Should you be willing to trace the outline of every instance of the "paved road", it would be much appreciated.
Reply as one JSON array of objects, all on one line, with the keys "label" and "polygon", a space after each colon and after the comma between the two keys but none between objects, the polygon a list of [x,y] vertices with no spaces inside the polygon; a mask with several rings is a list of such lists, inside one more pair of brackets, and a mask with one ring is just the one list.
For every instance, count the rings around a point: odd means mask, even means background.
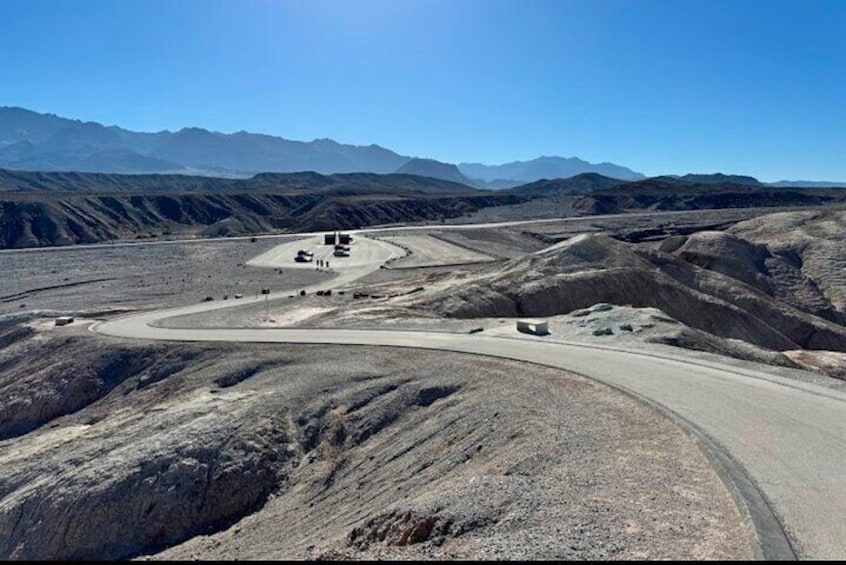
[{"label": "paved road", "polygon": [[[846,472],[846,394],[815,385],[794,381],[761,371],[745,370],[716,362],[710,363],[619,348],[515,339],[493,336],[410,331],[323,329],[183,329],[155,327],[160,320],[180,315],[250,303],[257,299],[246,299],[233,303],[208,303],[130,316],[90,326],[93,331],[114,336],[156,340],[343,344],[409,347],[488,355],[538,363],[575,372],[630,392],[656,405],[695,433],[704,434],[704,447],[718,465],[722,461],[743,495],[763,544],[763,557],[780,558],[791,557],[791,548],[785,544],[779,524],[771,521],[771,507],[800,558],[823,559],[846,559]],[[341,273],[332,286],[351,281],[371,270],[373,266]],[[745,477],[753,480],[753,486],[742,484]],[[765,500],[755,499],[762,492]]]}]

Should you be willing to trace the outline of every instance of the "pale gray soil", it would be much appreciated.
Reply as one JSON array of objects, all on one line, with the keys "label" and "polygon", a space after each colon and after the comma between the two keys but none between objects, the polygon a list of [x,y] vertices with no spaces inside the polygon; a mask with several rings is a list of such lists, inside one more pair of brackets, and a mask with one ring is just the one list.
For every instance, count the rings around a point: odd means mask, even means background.
[{"label": "pale gray soil", "polygon": [[694,443],[667,420],[637,402],[596,383],[556,370],[466,355],[361,347],[147,344],[84,336],[71,327],[33,332],[9,323],[1,329],[0,382],[6,401],[0,445],[0,556],[9,559],[120,559],[173,546],[156,557],[172,559],[431,558],[503,559],[750,558],[750,537],[729,494]]},{"label": "pale gray soil", "polygon": [[545,242],[530,231],[519,228],[512,229],[449,231],[438,232],[438,237],[462,247],[479,251],[498,258],[514,258],[541,249],[546,246]]},{"label": "pale gray soil", "polygon": [[[462,224],[507,221],[560,218],[578,219],[578,223],[584,221],[587,226],[593,221],[597,221],[597,225],[607,227],[612,220],[584,216],[572,206],[581,197],[577,196],[559,195],[554,202],[543,199],[512,206],[502,206],[482,209],[470,214],[445,220],[445,224]],[[657,229],[656,221],[670,226],[677,220],[682,224],[686,223],[685,217],[696,218],[710,222],[737,221],[791,209],[782,207],[768,207],[764,208],[725,208],[716,210],[678,211],[669,211],[656,216],[651,216],[652,220],[645,225],[649,229]],[[632,225],[631,221],[634,217],[623,219],[623,225]],[[544,228],[537,228],[533,226],[530,231],[540,231]],[[807,210],[811,207],[802,207]]]},{"label": "pale gray soil", "polygon": [[767,263],[771,284],[777,287],[777,291],[785,300],[828,303],[832,306],[827,310],[823,306],[822,311],[842,323],[846,323],[846,210],[813,210],[801,212],[785,212],[743,222],[732,227],[729,232],[761,246],[765,246],[772,255],[782,261],[774,261],[771,257]]},{"label": "pale gray soil", "polygon": [[[306,296],[252,306],[238,311],[207,313],[169,320],[170,327],[240,327],[263,326],[403,328],[466,333],[473,328],[514,333],[514,319],[521,313],[548,318],[554,330],[551,338],[576,341],[651,344],[677,347],[776,366],[811,369],[842,379],[839,357],[825,349],[846,348],[846,332],[841,325],[842,268],[837,257],[844,254],[844,212],[805,211],[772,215],[736,225],[731,232],[759,234],[765,229],[770,238],[766,243],[754,243],[730,232],[704,231],[664,238],[657,246],[620,242],[600,235],[576,238],[518,260],[415,269],[382,269],[354,283],[334,288],[332,297]],[[451,233],[444,229],[436,237],[454,240],[465,249],[503,246],[503,241],[513,242],[512,253],[519,253],[519,244],[527,245],[534,239],[508,230],[485,230]],[[614,312],[595,312],[583,318],[573,313],[580,308],[592,306],[604,299],[615,302]],[[413,232],[394,239],[411,249],[424,249],[429,239]],[[779,352],[801,351],[800,344],[823,350],[814,357]],[[703,222],[688,214],[686,226],[702,227]],[[648,218],[630,218],[633,225]],[[657,316],[668,321],[643,320]]]},{"label": "pale gray soil", "polygon": [[260,239],[253,243],[248,240],[177,243],[162,245],[79,247],[32,251],[0,252],[0,314],[39,310],[60,313],[91,313],[182,305],[200,302],[208,295],[220,301],[224,294],[254,295],[262,288],[278,289],[310,284],[328,279],[330,275],[310,270],[278,272],[272,269],[245,266],[249,259],[279,244],[278,239]]},{"label": "pale gray soil", "polygon": [[804,368],[825,373],[846,382],[846,353],[827,351],[818,351],[796,350],[785,352],[785,355],[798,365]]},{"label": "pale gray soil", "polygon": [[[279,240],[246,240],[0,254],[0,359],[0,558],[26,559],[154,557],[184,559],[426,558],[567,559],[750,558],[753,548],[733,502],[699,450],[680,430],[641,404],[590,381],[560,371],[483,357],[372,347],[148,344],[91,336],[80,323],[56,329],[50,316],[104,317],[121,310],[192,304],[211,297],[297,288],[325,281],[332,296],[299,296],[174,319],[167,325],[411,328],[465,333],[474,329],[515,339],[571,340],[666,352],[703,359],[730,355],[737,367],[768,363],[772,373],[843,388],[844,383],[794,367],[836,370],[842,357],[821,352],[810,357],[792,346],[804,339],[834,345],[843,328],[834,321],[843,308],[839,263],[844,217],[805,216],[738,224],[728,236],[713,231],[750,216],[751,209],[713,213],[583,221],[510,230],[442,231],[433,239],[402,233],[403,243],[416,244],[433,258],[494,258],[484,263],[409,269],[381,269],[347,286],[332,287],[331,275],[307,269],[285,270],[244,266],[249,260],[272,249]],[[552,333],[544,338],[516,333],[514,320],[546,307]],[[597,235],[538,251],[581,230]],[[619,306],[595,307],[603,291],[617,297]],[[647,305],[635,299],[660,280]],[[784,353],[748,344],[787,345]],[[662,306],[677,306],[676,316],[668,316]],[[767,322],[755,326],[746,311]]]},{"label": "pale gray soil", "polygon": [[401,248],[406,251],[406,255],[391,261],[390,265],[392,269],[414,268],[443,265],[450,265],[487,262],[495,259],[492,255],[450,242],[438,234],[421,234],[417,235],[396,235],[380,236],[379,239]]}]

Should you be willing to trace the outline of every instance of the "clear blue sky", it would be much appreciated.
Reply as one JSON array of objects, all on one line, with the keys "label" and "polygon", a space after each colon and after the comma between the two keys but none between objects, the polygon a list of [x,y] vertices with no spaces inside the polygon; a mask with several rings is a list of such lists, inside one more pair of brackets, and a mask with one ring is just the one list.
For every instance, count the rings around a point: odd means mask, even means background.
[{"label": "clear blue sky", "polygon": [[27,1],[1,0],[0,5],[0,103],[143,131],[172,130],[191,125],[224,132],[247,130],[302,140],[327,137],[354,144],[378,143],[401,153],[444,160],[496,163],[545,155],[578,156],[591,161],[611,161],[648,174],[721,171],[756,175],[763,180],[800,179],[846,180],[846,1],[723,1],[339,0],[335,1],[183,0]]}]

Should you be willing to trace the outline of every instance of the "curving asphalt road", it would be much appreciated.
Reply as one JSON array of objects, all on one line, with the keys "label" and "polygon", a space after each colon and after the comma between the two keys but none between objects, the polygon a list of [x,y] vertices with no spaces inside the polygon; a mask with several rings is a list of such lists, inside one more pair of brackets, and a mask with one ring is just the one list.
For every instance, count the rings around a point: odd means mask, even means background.
[{"label": "curving asphalt road", "polygon": [[[250,304],[263,297],[235,301],[207,303],[128,316],[90,326],[94,332],[125,338],[202,342],[312,343],[409,347],[486,355],[530,362],[572,371],[630,393],[662,410],[697,439],[732,491],[760,544],[760,557],[768,559],[843,559],[846,555],[846,477],[842,471],[846,458],[846,393],[757,371],[741,369],[716,362],[706,362],[620,348],[571,343],[555,343],[493,336],[414,331],[329,329],[206,329],[157,327],[157,323],[174,316]],[[347,270],[331,281],[331,287],[353,281],[379,265]],[[325,283],[306,289],[310,292],[330,285]],[[289,295],[285,292],[271,295],[270,299]]]}]

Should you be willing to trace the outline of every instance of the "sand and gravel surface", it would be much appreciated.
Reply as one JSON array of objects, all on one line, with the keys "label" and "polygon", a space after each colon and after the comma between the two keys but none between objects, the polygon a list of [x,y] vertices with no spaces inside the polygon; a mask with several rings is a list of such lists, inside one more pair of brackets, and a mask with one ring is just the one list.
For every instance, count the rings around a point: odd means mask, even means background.
[{"label": "sand and gravel surface", "polygon": [[[158,559],[260,559],[355,558],[516,559],[751,558],[750,535],[729,493],[692,440],[654,410],[595,382],[558,370],[476,356],[375,347],[151,344],[84,335],[75,327],[35,330],[8,321],[0,330],[0,386],[9,400],[0,435],[0,553],[6,559],[109,559],[146,555]],[[60,352],[75,350],[73,359]]]},{"label": "sand and gravel surface", "polygon": [[[45,316],[66,313],[100,318],[117,311],[197,304],[206,296],[253,295],[261,288],[284,292],[278,301],[242,301],[246,307],[197,313],[161,323],[179,327],[338,327],[429,330],[463,333],[482,327],[484,336],[604,343],[710,360],[721,354],[720,362],[770,372],[810,383],[827,378],[793,368],[835,365],[841,357],[779,353],[683,324],[654,306],[593,307],[550,315],[551,337],[518,335],[511,318],[480,302],[477,281],[520,274],[519,256],[534,266],[540,249],[581,229],[641,244],[582,245],[582,239],[556,246],[587,264],[554,264],[554,268],[590,271],[608,249],[638,268],[649,254],[688,273],[734,239],[683,234],[725,228],[747,210],[724,217],[686,215],[578,221],[529,232],[524,227],[456,232],[379,234],[406,248],[428,249],[429,257],[485,255],[487,262],[456,267],[425,267],[410,269],[379,269],[353,281],[379,262],[401,257],[397,245],[361,238],[374,253],[359,253],[362,265],[326,274],[306,265],[288,269],[296,250],[323,242],[299,239],[222,241],[90,250],[83,248],[0,254],[0,266],[16,273],[0,285],[0,377],[7,399],[0,438],[0,519],[7,555],[14,558],[100,557],[221,558],[750,558],[754,550],[734,504],[699,450],[680,430],[642,405],[607,388],[559,370],[463,354],[371,347],[218,344],[213,345],[157,344],[89,336],[80,323],[56,329]],[[824,217],[815,233],[796,233],[766,263],[812,281],[825,278],[831,248],[817,233],[830,234],[832,222]],[[756,275],[750,287],[732,254],[712,271],[696,271],[695,283],[713,293],[717,283],[743,299],[772,288],[811,310],[809,284],[779,286]],[[451,306],[478,305],[479,316],[443,318]],[[543,300],[545,289],[514,277],[515,305],[524,287]],[[763,238],[765,222],[735,229],[736,237]],[[804,264],[791,255],[796,240],[807,250]],[[824,287],[825,298],[842,310],[835,293]],[[312,290],[326,285],[332,296],[314,296]],[[290,290],[310,287],[307,297]]]},{"label": "sand and gravel surface", "polygon": [[405,250],[408,254],[391,262],[391,268],[415,268],[432,266],[487,262],[495,259],[490,254],[484,253],[459,244],[452,243],[439,235],[431,234],[382,236],[380,239]]},{"label": "sand and gravel surface", "polygon": [[273,238],[252,242],[248,239],[123,246],[72,247],[2,252],[0,258],[0,314],[37,310],[57,313],[91,313],[184,305],[203,301],[208,295],[220,301],[224,294],[251,296],[265,288],[275,290],[311,284],[331,278],[330,274],[309,270],[287,270],[283,273],[267,268],[250,267],[246,261],[286,240]]},{"label": "sand and gravel surface", "polygon": [[638,404],[579,378],[542,369],[529,376],[519,364],[441,356],[383,350],[351,351],[321,348],[310,352],[328,365],[346,364],[351,375],[367,359],[364,370],[369,376],[347,389],[336,376],[313,375],[307,388],[328,387],[327,399],[315,403],[313,391],[300,398],[314,409],[329,408],[326,417],[332,436],[317,444],[317,454],[307,455],[294,474],[298,483],[287,492],[273,496],[263,509],[220,534],[198,537],[156,556],[169,559],[298,558],[581,559],[699,557],[749,557],[750,547],[732,503],[703,458],[682,434]]}]

